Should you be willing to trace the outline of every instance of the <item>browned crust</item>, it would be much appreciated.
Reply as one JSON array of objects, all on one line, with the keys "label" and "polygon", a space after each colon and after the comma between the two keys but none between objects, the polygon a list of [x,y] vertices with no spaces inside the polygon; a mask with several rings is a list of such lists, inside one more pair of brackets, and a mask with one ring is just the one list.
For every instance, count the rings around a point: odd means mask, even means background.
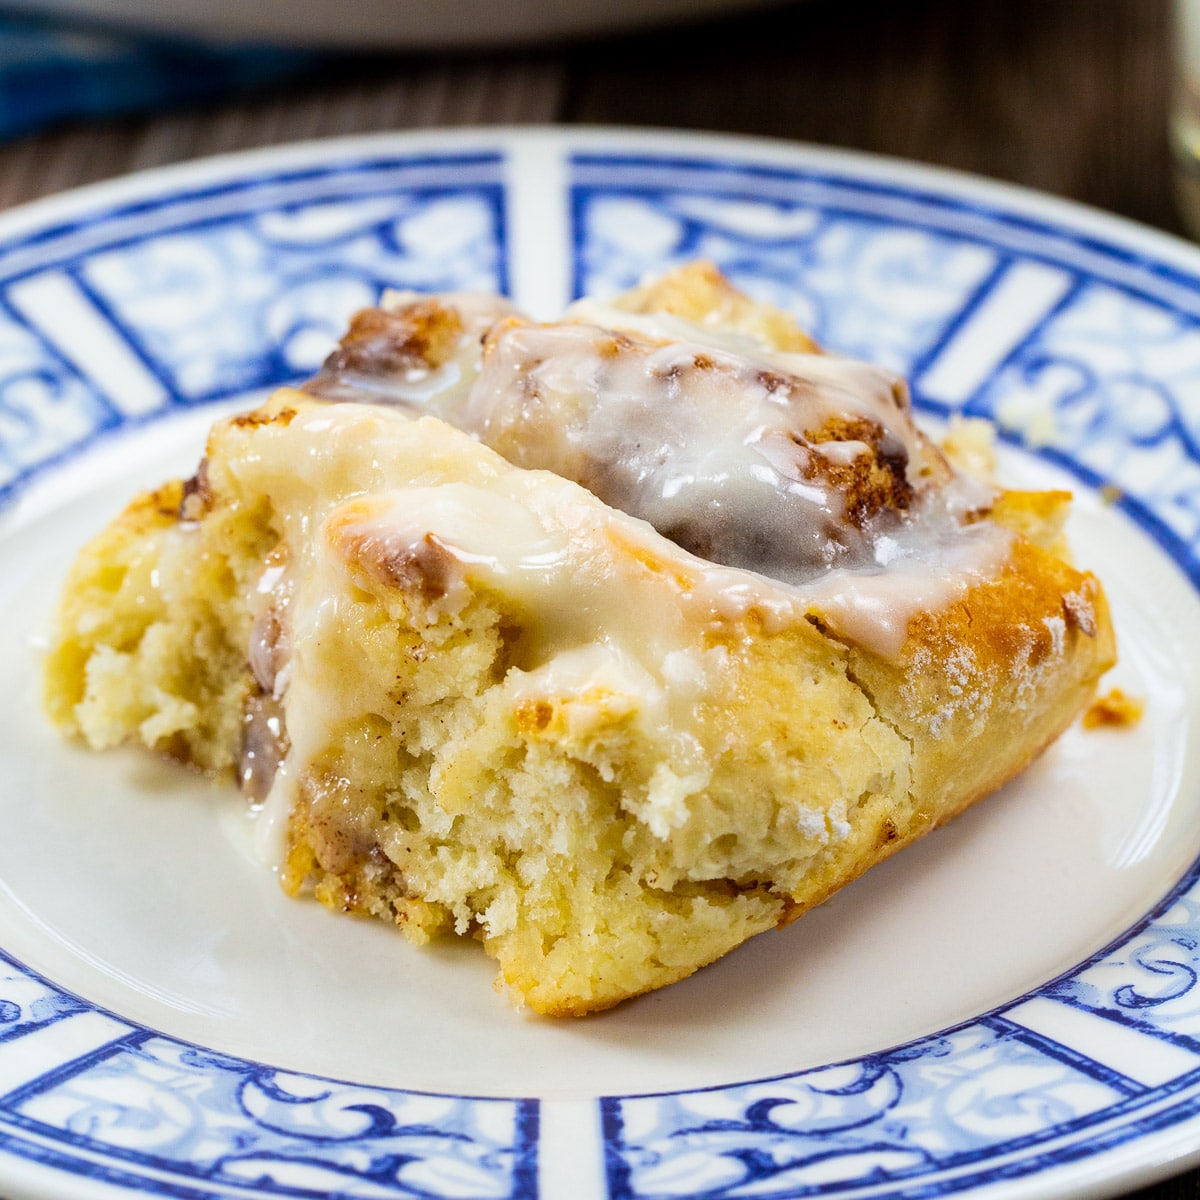
[{"label": "browned crust", "polygon": [[131,501],[118,519],[118,523],[135,536],[143,536],[155,529],[174,525],[178,519],[180,503],[185,493],[186,485],[183,481],[171,480],[150,491],[140,494]]},{"label": "browned crust", "polygon": [[753,301],[730,282],[713,263],[701,260],[689,263],[631,291],[616,301],[617,306],[627,311],[643,313],[662,312],[698,323],[731,327],[760,336],[770,345],[779,350],[804,353],[819,352],[819,347],[795,322],[791,316],[772,305]]},{"label": "browned crust", "polygon": [[464,330],[462,319],[457,310],[432,298],[426,298],[392,311],[379,308],[363,309],[354,314],[338,348],[325,361],[321,374],[339,375],[349,372],[383,376],[395,375],[413,367],[436,369],[452,357]]},{"label": "browned crust", "polygon": [[[884,814],[873,830],[864,830],[858,857],[848,862],[830,862],[808,893],[790,899],[780,924],[788,924],[870,868],[961,813],[1017,776],[1061,735],[1085,707],[1099,677],[1116,661],[1115,639],[1106,598],[1094,575],[1080,572],[1026,540],[1017,539],[1007,566],[996,578],[982,582],[946,610],[923,614],[911,623],[901,658],[893,662],[855,647],[850,654],[850,674],[872,700],[877,712],[913,744],[915,764],[910,811]],[[932,728],[929,716],[962,690],[961,663],[971,662],[978,704],[963,700],[940,728]]]}]

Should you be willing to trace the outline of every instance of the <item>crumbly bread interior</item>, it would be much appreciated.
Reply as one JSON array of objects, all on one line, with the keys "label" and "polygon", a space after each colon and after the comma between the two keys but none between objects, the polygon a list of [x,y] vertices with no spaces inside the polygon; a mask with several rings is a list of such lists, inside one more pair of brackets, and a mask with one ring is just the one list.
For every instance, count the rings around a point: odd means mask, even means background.
[{"label": "crumbly bread interior", "polygon": [[244,709],[255,687],[247,666],[246,651],[251,625],[245,597],[262,570],[262,556],[275,540],[261,506],[255,511],[212,513],[200,536],[179,514],[186,501],[184,482],[174,481],[136,498],[113,523],[80,551],[63,591],[56,620],[58,634],[47,662],[45,696],[51,718],[98,750],[134,740],[207,771],[222,771],[234,765],[241,740]]},{"label": "crumbly bread interior", "polygon": [[[546,1015],[583,1015],[685,977],[755,934],[784,923],[1010,778],[1075,718],[1114,656],[1111,626],[1099,584],[1063,558],[1060,533],[1067,498],[1059,493],[1002,493],[988,518],[1015,531],[1007,560],[944,607],[912,618],[897,654],[882,654],[847,637],[818,600],[695,557],[562,477],[518,468],[443,422],[355,404],[331,407],[285,390],[259,411],[215,425],[198,476],[139,498],[79,556],[66,585],[45,677],[48,708],[59,725],[97,749],[132,740],[208,771],[234,771],[265,796],[262,823],[277,827],[282,883],[337,910],[393,920],[417,944],[448,931],[479,937],[513,998]],[[698,315],[713,308],[685,279],[627,302],[665,306],[678,290]],[[768,330],[783,317],[721,304]]]}]

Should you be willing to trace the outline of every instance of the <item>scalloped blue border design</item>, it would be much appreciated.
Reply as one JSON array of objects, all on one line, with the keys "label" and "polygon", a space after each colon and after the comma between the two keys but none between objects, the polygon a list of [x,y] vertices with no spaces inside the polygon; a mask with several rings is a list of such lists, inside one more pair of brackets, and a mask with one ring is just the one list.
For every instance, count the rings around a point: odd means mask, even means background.
[{"label": "scalloped blue border design", "polygon": [[[438,1095],[355,1084],[289,1071],[215,1052],[125,1020],[61,989],[0,950],[0,993],[11,996],[17,983],[23,1002],[0,1001],[0,1033],[10,1044],[87,1016],[105,1025],[89,1049],[46,1057],[53,1065],[0,1095],[0,1148],[36,1162],[85,1176],[179,1197],[221,1195],[324,1196],[332,1190],[354,1194],[357,1180],[369,1180],[371,1195],[420,1200],[436,1195],[437,1165],[448,1171],[446,1196],[474,1177],[481,1196],[522,1198],[536,1194],[537,1101]],[[404,1169],[434,1159],[435,1171],[415,1185],[404,1180]],[[130,1125],[150,1137],[155,1151],[128,1147]],[[105,1097],[113,1084],[128,1098],[119,1107]],[[140,1084],[146,1103],[139,1109],[134,1101]],[[286,1177],[273,1179],[272,1167]]]}]

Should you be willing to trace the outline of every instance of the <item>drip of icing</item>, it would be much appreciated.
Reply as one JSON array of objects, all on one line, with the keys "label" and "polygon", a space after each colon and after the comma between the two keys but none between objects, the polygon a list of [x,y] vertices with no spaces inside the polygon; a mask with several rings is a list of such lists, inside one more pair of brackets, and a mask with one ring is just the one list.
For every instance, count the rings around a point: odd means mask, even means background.
[{"label": "drip of icing", "polygon": [[921,613],[943,611],[964,596],[970,587],[992,576],[1009,555],[1013,535],[993,524],[981,524],[962,531],[964,535],[922,539],[921,545],[896,549],[874,570],[834,570],[802,587],[811,609],[836,636],[891,660],[900,657],[910,622]]}]

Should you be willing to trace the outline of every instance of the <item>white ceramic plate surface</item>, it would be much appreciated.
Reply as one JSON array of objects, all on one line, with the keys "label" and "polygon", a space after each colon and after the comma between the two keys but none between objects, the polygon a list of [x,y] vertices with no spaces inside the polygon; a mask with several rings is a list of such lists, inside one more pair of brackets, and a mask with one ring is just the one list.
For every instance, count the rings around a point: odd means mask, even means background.
[{"label": "white ceramic plate surface", "polygon": [[[1200,1155],[1200,758],[1200,254],[1179,242],[1045,198],[903,164],[772,143],[630,132],[489,131],[313,144],[173,168],[45,202],[0,219],[0,1021],[0,1196],[76,1197],[125,1189],[173,1195],[665,1200],[669,1197],[1101,1197],[1186,1167]],[[1072,732],[1005,791],[859,881],[785,932],[765,935],[686,982],[586,1021],[552,1022],[515,1011],[491,990],[492,965],[472,942],[415,950],[390,930],[287,899],[246,852],[234,795],[134,752],[95,756],[61,742],[39,712],[37,646],[72,552],[140,487],[193,469],[212,415],[312,372],[350,314],[385,288],[503,288],[536,315],[551,316],[576,293],[612,294],[653,271],[699,256],[715,259],[742,287],[793,310],[825,345],[903,370],[929,422],[965,412],[997,421],[1006,483],[1073,488],[1076,557],[1102,575],[1113,602],[1123,656],[1110,681],[1148,702],[1136,729]]]}]

